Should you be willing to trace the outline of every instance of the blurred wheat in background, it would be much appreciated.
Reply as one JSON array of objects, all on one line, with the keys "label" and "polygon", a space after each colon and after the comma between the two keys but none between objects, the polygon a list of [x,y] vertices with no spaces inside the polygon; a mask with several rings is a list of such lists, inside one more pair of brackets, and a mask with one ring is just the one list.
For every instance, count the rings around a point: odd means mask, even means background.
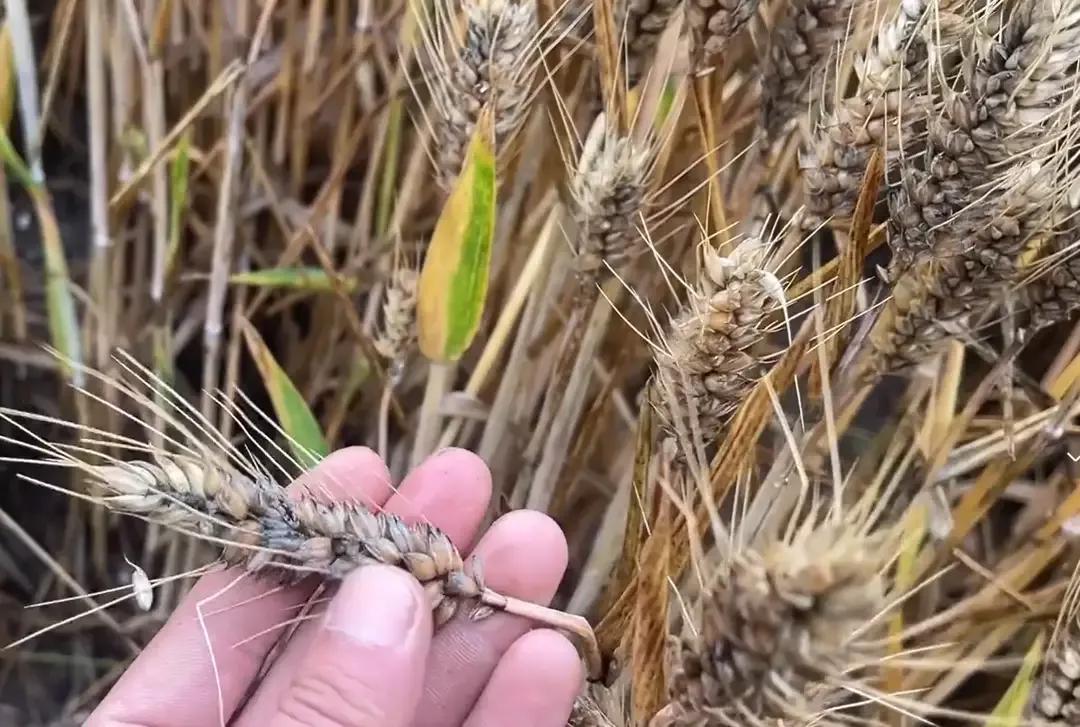
[{"label": "blurred wheat in background", "polygon": [[506,605],[439,532],[358,507],[287,501],[280,487],[335,448],[361,443],[384,455],[395,478],[441,446],[468,447],[491,464],[496,490],[489,518],[523,506],[549,512],[567,532],[572,562],[549,617],[599,645],[603,668],[583,688],[568,725],[645,726],[1080,724],[1080,278],[1080,0],[6,0],[0,43],[0,449],[0,637],[0,723],[77,725],[164,621],[200,571],[221,560],[287,581],[299,565],[332,579],[372,561],[401,565],[425,584],[440,623],[466,607],[474,618]]}]

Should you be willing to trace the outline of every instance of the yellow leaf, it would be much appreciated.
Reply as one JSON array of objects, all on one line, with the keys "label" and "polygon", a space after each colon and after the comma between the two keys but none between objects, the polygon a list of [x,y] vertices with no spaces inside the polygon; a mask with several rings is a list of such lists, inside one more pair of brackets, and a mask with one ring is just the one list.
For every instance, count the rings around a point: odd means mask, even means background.
[{"label": "yellow leaf", "polygon": [[469,146],[461,174],[456,180],[435,227],[420,278],[417,307],[420,349],[430,360],[443,362],[456,361],[470,345],[481,320],[488,284],[491,246],[495,227],[496,174],[491,114],[486,110],[481,116]]},{"label": "yellow leaf", "polygon": [[11,39],[8,23],[4,22],[0,28],[0,123],[6,130],[10,125],[14,107],[15,81],[15,75]]}]

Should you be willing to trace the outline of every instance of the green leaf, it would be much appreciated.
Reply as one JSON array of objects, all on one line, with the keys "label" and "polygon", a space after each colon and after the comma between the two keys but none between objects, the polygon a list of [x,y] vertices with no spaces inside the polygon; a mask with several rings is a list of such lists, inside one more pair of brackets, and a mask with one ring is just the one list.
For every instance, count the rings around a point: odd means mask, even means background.
[{"label": "green leaf", "polygon": [[1021,667],[1009,688],[992,712],[986,724],[996,727],[1020,727],[1026,709],[1042,657],[1044,634],[1039,634],[1025,656]]},{"label": "green leaf", "polygon": [[461,173],[455,182],[435,227],[420,278],[417,305],[420,349],[430,360],[443,362],[456,361],[470,345],[481,321],[488,285],[491,247],[495,228],[496,172],[491,115],[484,111],[472,137]]},{"label": "green leaf", "polygon": [[661,129],[666,122],[675,102],[679,88],[679,84],[673,79],[669,79],[665,85],[658,105],[655,126]]},{"label": "green leaf", "polygon": [[46,300],[48,323],[53,346],[69,361],[76,366],[63,365],[64,372],[75,384],[82,386],[85,377],[82,367],[80,328],[63,246],[59,229],[49,196],[42,185],[28,188],[37,215],[44,254],[46,281]]},{"label": "green leaf", "polygon": [[30,170],[13,145],[4,127],[0,124],[0,158],[26,190],[32,201],[39,225],[46,275],[46,300],[48,324],[53,347],[62,355],[62,369],[67,377],[80,386],[86,380],[82,367],[80,328],[60,231],[47,189],[35,180]]},{"label": "green leaf", "polygon": [[[286,267],[284,268],[270,268],[234,274],[230,278],[230,282],[234,284],[270,288],[278,288],[318,292],[334,292],[333,282],[325,270],[319,267]],[[346,278],[341,281],[346,291],[351,292],[357,288],[359,280]]]},{"label": "green leaf", "polygon": [[35,181],[29,168],[15,148],[10,139],[5,128],[0,125],[0,159],[12,172],[21,185],[30,191],[39,186],[37,181]]},{"label": "green leaf", "polygon": [[183,225],[183,216],[186,209],[189,187],[190,151],[190,131],[182,136],[177,144],[173,158],[170,164],[169,175],[170,182],[169,195],[170,199],[168,245],[165,267],[167,276],[172,269],[179,250]]},{"label": "green leaf", "polygon": [[262,338],[250,323],[245,322],[243,331],[248,348],[259,370],[274,407],[276,415],[282,429],[288,436],[288,443],[298,461],[305,467],[311,467],[330,452],[323,431],[298,390],[270,352]]}]

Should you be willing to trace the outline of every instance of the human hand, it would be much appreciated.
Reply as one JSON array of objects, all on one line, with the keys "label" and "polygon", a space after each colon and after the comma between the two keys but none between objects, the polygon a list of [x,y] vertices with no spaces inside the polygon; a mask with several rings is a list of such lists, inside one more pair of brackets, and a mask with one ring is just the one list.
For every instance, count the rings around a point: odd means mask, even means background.
[{"label": "human hand", "polygon": [[[86,727],[204,727],[225,721],[238,727],[406,727],[564,727],[584,674],[576,650],[565,637],[548,629],[535,629],[524,619],[500,613],[474,623],[461,613],[433,635],[431,611],[420,587],[410,575],[389,566],[369,566],[350,574],[319,616],[302,623],[257,686],[252,684],[275,642],[297,616],[315,588],[309,583],[280,589],[232,569],[203,576],[89,719]],[[442,530],[465,555],[469,554],[491,495],[491,476],[483,462],[467,451],[451,449],[436,454],[411,473],[395,492],[383,461],[369,449],[347,448],[334,453],[289,488],[296,493],[302,485],[316,497],[361,501],[413,521],[423,517]],[[483,563],[486,584],[500,593],[546,605],[553,597],[567,564],[567,546],[562,532],[550,518],[536,511],[516,511],[497,520],[471,550]]]}]

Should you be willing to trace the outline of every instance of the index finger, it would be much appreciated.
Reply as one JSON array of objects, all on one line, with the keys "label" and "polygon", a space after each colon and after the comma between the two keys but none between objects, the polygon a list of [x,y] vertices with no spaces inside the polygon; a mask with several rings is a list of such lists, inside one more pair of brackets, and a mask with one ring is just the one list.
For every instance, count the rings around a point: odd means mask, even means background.
[{"label": "index finger", "polygon": [[[201,727],[219,722],[219,693],[226,717],[236,708],[282,630],[273,628],[297,614],[298,607],[309,597],[313,586],[302,584],[278,588],[233,568],[201,577],[170,618],[88,719],[88,727],[118,723],[143,724],[160,723],[163,718],[176,727]],[[383,461],[370,448],[350,447],[332,453],[314,468],[289,486],[290,493],[306,493],[323,500],[358,500],[371,507],[380,507],[392,496],[391,478]]]}]

